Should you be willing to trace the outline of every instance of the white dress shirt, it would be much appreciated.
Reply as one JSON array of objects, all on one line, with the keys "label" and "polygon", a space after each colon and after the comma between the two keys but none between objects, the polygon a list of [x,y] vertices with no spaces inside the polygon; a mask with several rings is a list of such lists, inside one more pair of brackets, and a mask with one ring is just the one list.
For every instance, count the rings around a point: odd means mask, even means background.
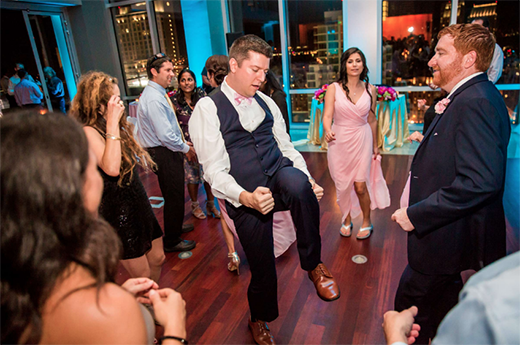
[{"label": "white dress shirt", "polygon": [[489,68],[487,71],[488,77],[489,80],[495,84],[501,76],[503,69],[503,64],[504,56],[503,52],[501,48],[497,43],[495,46],[493,57]]},{"label": "white dress shirt", "polygon": [[[200,163],[203,164],[204,178],[211,186],[215,196],[228,201],[236,207],[240,207],[239,197],[244,190],[229,173],[231,165],[220,128],[220,123],[215,103],[208,96],[198,101],[189,122],[189,132]],[[263,99],[269,108],[274,118],[273,133],[275,139],[282,154],[293,162],[294,166],[310,177],[304,158],[294,147],[287,132],[284,120],[280,110],[274,101],[270,97],[260,92],[256,93]],[[235,92],[227,83],[225,79],[221,86],[221,90],[232,104],[239,115],[239,120],[243,128],[247,131],[252,132],[261,124],[265,117],[265,112],[254,98],[249,106],[245,100],[238,107],[235,102]]]}]

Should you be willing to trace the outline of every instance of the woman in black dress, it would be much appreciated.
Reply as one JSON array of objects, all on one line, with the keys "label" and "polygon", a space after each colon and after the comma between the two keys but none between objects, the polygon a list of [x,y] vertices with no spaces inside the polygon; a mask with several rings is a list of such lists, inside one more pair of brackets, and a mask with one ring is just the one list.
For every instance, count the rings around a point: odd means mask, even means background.
[{"label": "woman in black dress", "polygon": [[290,134],[288,108],[286,100],[286,95],[275,74],[270,69],[267,74],[264,82],[260,88],[260,91],[272,98],[275,102],[279,108],[281,112],[285,122],[287,133]]},{"label": "woman in black dress", "polygon": [[82,123],[89,143],[89,148],[97,158],[98,166],[104,182],[104,189],[99,212],[117,231],[123,245],[123,257],[122,264],[132,277],[149,277],[155,281],[159,281],[164,255],[161,228],[154,215],[146,193],[137,173],[137,164],[147,168],[156,166],[149,155],[133,138],[133,126],[126,121],[124,103],[120,99],[120,92],[116,79],[102,72],[89,72],[82,77],[78,85],[78,91],[72,103],[71,115]]}]

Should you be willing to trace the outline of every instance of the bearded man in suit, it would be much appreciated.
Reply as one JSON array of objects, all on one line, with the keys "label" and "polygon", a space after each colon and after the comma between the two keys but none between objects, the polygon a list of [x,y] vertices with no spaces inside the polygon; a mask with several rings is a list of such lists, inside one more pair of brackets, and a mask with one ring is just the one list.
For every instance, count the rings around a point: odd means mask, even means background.
[{"label": "bearded man in suit", "polygon": [[510,126],[507,109],[500,93],[488,79],[486,73],[492,59],[495,46],[494,36],[484,27],[474,24],[456,24],[445,28],[439,32],[436,53],[428,64],[433,70],[433,82],[447,92],[448,96],[436,105],[436,115],[414,157],[411,168],[409,206],[396,211],[392,217],[408,235],[408,265],[402,275],[395,299],[395,309],[401,311],[415,305],[419,311],[415,321],[422,327],[416,343],[425,344],[433,337],[441,320],[457,302],[457,298],[462,286],[461,272],[468,269],[478,270],[506,255],[506,243],[505,220],[502,200],[503,196]]}]

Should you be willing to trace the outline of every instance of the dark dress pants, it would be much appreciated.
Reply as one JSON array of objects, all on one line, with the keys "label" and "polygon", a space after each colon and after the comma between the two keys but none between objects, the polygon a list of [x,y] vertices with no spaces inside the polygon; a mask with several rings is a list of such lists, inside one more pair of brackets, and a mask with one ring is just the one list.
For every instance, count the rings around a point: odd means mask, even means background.
[{"label": "dark dress pants", "polygon": [[235,227],[249,264],[252,276],[248,291],[248,298],[252,320],[272,321],[278,317],[277,290],[277,278],[273,245],[273,215],[274,211],[290,210],[296,229],[297,245],[302,269],[308,271],[314,269],[321,261],[321,240],[319,232],[319,204],[306,175],[295,167],[284,167],[276,172],[267,182],[267,186],[271,191],[275,200],[275,209],[266,215],[262,214],[254,209],[243,206],[236,208],[226,202],[226,206],[229,216],[234,221]]},{"label": "dark dress pants", "polygon": [[146,148],[157,165],[156,173],[164,202],[163,213],[164,211],[164,237],[163,241],[165,247],[172,247],[181,242],[182,227],[184,216],[184,156],[182,152],[174,152],[164,147]]},{"label": "dark dress pants", "polygon": [[65,114],[66,114],[66,106],[64,97],[59,97],[61,98],[57,98],[51,99],[51,102],[53,109],[54,112],[61,112]]},{"label": "dark dress pants", "polygon": [[449,275],[426,275],[412,269],[408,264],[401,277],[395,300],[395,310],[400,312],[413,306],[418,307],[418,314],[415,319],[415,323],[419,324],[421,328],[419,335],[414,344],[428,344],[430,337],[432,340],[442,320],[446,315],[458,302],[458,296],[463,286],[462,279],[460,273]]}]

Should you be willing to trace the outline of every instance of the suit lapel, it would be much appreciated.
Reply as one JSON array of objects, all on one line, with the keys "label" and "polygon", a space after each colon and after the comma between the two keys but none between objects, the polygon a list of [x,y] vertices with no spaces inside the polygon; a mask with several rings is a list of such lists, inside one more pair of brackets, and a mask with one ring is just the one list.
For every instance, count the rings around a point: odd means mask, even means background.
[{"label": "suit lapel", "polygon": [[469,80],[461,86],[449,97],[450,101],[442,114],[437,114],[432,122],[418,148],[415,154],[417,154],[423,145],[427,140],[431,134],[433,132],[441,117],[444,116],[450,106],[453,102],[456,96],[461,93],[469,87],[478,83],[488,81],[487,74],[483,73]]}]

